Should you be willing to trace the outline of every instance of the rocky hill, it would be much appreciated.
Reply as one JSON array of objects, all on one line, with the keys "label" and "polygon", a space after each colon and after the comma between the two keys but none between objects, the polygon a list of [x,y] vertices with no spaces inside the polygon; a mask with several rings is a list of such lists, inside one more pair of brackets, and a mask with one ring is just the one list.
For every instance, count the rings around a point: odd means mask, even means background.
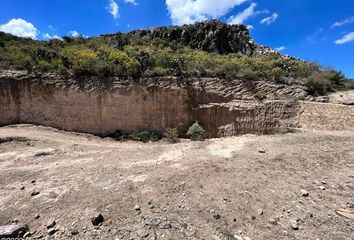
[{"label": "rocky hill", "polygon": [[212,52],[221,54],[236,53],[240,53],[246,55],[252,55],[256,46],[249,35],[248,29],[243,25],[229,25],[217,20],[206,22],[202,22],[191,25],[176,26],[168,27],[161,27],[144,30],[133,31],[131,33],[149,41],[157,38],[162,39],[186,46],[188,46],[193,49],[200,49],[208,52]]},{"label": "rocky hill", "polygon": [[8,34],[0,33],[0,69],[7,70],[24,70],[35,73],[52,73],[73,76],[77,79],[90,78],[95,81],[102,81],[107,78],[114,77],[121,79],[132,79],[157,78],[176,77],[182,82],[192,78],[214,78],[228,80],[242,80],[250,83],[260,81],[275,84],[285,84],[291,86],[305,86],[307,93],[313,95],[323,95],[329,92],[350,87],[350,83],[341,72],[331,69],[324,69],[319,65],[302,61],[288,56],[284,56],[270,48],[254,43],[245,25],[231,25],[218,21],[210,21],[190,25],[154,28],[150,29],[133,31],[129,33],[119,33],[87,38],[80,37],[76,38],[64,37],[60,40],[40,41],[15,37]]}]

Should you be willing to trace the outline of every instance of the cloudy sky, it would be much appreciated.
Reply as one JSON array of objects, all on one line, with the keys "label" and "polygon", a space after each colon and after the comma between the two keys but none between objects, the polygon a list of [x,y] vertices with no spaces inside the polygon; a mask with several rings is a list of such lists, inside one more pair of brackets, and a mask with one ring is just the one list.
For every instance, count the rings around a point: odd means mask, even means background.
[{"label": "cloudy sky", "polygon": [[326,66],[333,66],[342,71],[349,77],[354,78],[354,0],[298,0],[294,1],[274,0],[138,0],[18,0],[0,0],[0,31],[8,32],[17,35],[41,40],[60,37],[66,35],[79,36],[77,35],[92,36],[116,32],[125,32],[135,29],[165,25],[181,25],[211,19],[220,19],[230,24],[236,24],[243,23],[249,27],[252,37],[258,42],[276,49],[284,53],[304,59],[318,62]]}]

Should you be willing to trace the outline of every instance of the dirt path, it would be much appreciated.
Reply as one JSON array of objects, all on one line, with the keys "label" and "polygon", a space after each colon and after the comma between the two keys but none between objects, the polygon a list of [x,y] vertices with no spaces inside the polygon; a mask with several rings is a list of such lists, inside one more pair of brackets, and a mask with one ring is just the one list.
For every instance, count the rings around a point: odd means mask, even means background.
[{"label": "dirt path", "polygon": [[[354,222],[335,214],[336,209],[354,205],[354,132],[303,132],[292,134],[268,136],[246,136],[195,142],[185,141],[172,145],[164,142],[154,143],[118,142],[89,135],[64,132],[53,129],[26,125],[0,128],[0,174],[0,225],[6,225],[13,221],[29,225],[33,238],[48,237],[46,225],[49,219],[55,219],[57,232],[53,235],[58,239],[73,238],[73,232],[78,237],[88,237],[96,239],[239,239],[318,239],[354,239]],[[95,228],[89,220],[98,211],[106,219],[101,227]],[[301,189],[309,191],[309,197],[302,196]],[[298,231],[292,228],[293,221],[297,221]],[[30,195],[35,191],[40,193],[35,196]],[[37,213],[40,217],[35,219]]]}]

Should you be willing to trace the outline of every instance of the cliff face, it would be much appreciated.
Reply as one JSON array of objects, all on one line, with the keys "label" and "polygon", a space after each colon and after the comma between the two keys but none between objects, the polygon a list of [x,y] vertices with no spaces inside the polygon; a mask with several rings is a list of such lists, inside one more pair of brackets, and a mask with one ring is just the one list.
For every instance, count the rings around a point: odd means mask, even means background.
[{"label": "cliff face", "polygon": [[[6,125],[20,123],[31,123],[54,127],[70,131],[85,132],[100,135],[106,135],[119,130],[124,133],[130,133],[139,130],[148,130],[161,133],[168,127],[177,127],[181,134],[185,134],[188,128],[193,122],[198,121],[206,130],[209,136],[213,137],[228,136],[251,133],[258,134],[270,133],[286,127],[302,127],[308,129],[346,130],[354,129],[354,107],[336,105],[299,102],[295,101],[304,91],[298,86],[285,86],[273,85],[262,82],[255,82],[250,85],[246,82],[236,80],[232,82],[215,79],[191,79],[182,86],[176,78],[154,79],[147,79],[136,82],[132,80],[104,79],[100,81],[88,79],[76,79],[55,75],[33,75],[22,72],[14,72],[8,71],[0,73],[0,125]],[[266,90],[266,96],[268,100],[262,101],[257,100],[254,95],[259,89]]]},{"label": "cliff face", "polygon": [[[119,130],[123,132],[132,132],[136,130],[148,130],[162,133],[168,127],[177,127],[181,133],[185,133],[190,125],[195,121],[199,121],[206,129],[210,136],[216,136],[235,135],[245,133],[265,133],[284,125],[284,120],[294,115],[296,107],[283,100],[266,102],[264,103],[254,100],[251,91],[240,85],[241,92],[232,84],[234,92],[225,85],[222,81],[215,79],[196,80],[186,85],[179,86],[175,79],[161,81],[149,80],[136,83],[131,80],[111,80],[106,86],[97,85],[97,81],[84,83],[71,79],[67,79],[56,76],[36,76],[23,73],[8,72],[0,77],[0,125],[19,123],[32,123],[55,127],[71,131],[86,132],[101,135],[105,135]],[[283,114],[288,111],[292,112],[288,117]]]}]

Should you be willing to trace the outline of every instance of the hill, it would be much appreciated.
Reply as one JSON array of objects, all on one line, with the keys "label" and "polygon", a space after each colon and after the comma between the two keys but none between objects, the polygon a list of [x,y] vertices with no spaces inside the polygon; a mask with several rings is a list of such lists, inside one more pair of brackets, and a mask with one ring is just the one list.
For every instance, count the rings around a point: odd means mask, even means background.
[{"label": "hill", "polygon": [[308,93],[312,95],[323,95],[330,91],[341,89],[353,88],[353,84],[340,72],[333,69],[325,69],[314,63],[309,63],[289,56],[285,56],[274,50],[255,43],[244,25],[230,25],[216,20],[189,25],[170,27],[162,27],[150,29],[133,31],[129,33],[119,33],[87,38],[81,37],[65,37],[48,41],[39,41],[17,37],[0,32],[0,69],[7,70],[24,70],[37,73],[56,72],[60,74],[69,74],[82,77],[92,77],[99,79],[106,77],[130,78],[135,79],[174,76],[182,80],[188,78],[205,78],[209,77],[223,79],[241,79],[247,81],[263,81],[291,85],[305,85]]}]

